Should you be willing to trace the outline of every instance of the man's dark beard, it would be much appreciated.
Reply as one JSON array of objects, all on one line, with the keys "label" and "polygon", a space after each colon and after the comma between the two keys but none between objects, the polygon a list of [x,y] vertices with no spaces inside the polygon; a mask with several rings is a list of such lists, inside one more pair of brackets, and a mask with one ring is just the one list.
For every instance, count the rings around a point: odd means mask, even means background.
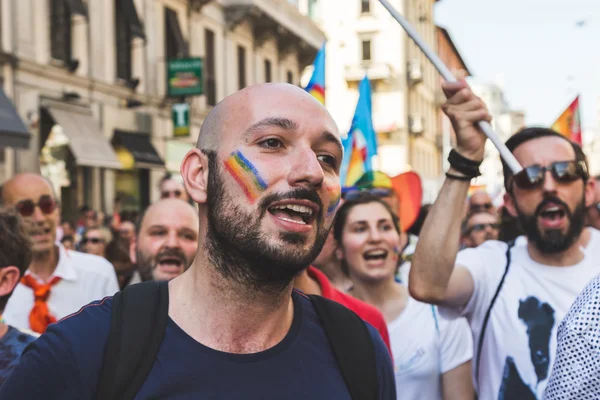
[{"label": "man's dark beard", "polygon": [[[528,239],[543,253],[552,254],[564,252],[577,241],[583,230],[585,221],[585,198],[583,198],[572,213],[565,203],[555,197],[548,197],[543,200],[537,208],[533,215],[527,215],[521,212],[516,202],[515,203],[519,221]],[[564,233],[559,229],[547,229],[544,234],[538,227],[538,218],[542,209],[549,203],[554,203],[563,207],[569,222],[568,232]]]},{"label": "man's dark beard", "polygon": [[[323,208],[321,200],[315,191],[300,188],[281,194],[276,193],[264,197],[259,204],[257,213],[246,212],[234,202],[224,188],[222,173],[215,152],[205,152],[209,160],[207,195],[207,231],[205,245],[208,258],[222,276],[254,291],[264,293],[279,293],[287,287],[297,275],[310,265],[320,252],[328,235],[329,228],[323,227]],[[269,243],[268,238],[261,230],[261,222],[268,211],[268,206],[275,201],[292,198],[310,200],[319,206],[320,210],[314,221],[317,226],[317,235],[314,243],[310,246],[305,236],[290,232],[281,234],[279,238],[286,244],[275,246]]]}]

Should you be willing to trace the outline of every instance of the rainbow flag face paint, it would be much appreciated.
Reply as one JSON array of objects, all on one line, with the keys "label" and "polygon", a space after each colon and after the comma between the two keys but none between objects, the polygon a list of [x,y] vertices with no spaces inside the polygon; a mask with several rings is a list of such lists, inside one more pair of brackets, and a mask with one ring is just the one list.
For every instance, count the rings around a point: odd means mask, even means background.
[{"label": "rainbow flag face paint", "polygon": [[329,215],[335,212],[341,200],[341,192],[340,188],[336,186],[337,187],[331,187],[327,189],[327,190],[332,197],[329,203],[327,211],[327,215]]},{"label": "rainbow flag face paint", "polygon": [[268,186],[265,180],[260,175],[257,170],[248,159],[245,158],[240,151],[234,151],[231,155],[224,163],[226,169],[242,188],[248,199],[251,202],[255,201],[258,197]]}]

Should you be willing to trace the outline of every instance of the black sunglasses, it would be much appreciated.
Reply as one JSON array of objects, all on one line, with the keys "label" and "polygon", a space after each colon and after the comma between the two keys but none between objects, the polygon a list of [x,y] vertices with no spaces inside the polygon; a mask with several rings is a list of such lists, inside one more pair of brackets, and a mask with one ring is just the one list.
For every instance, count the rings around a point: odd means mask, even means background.
[{"label": "black sunglasses", "polygon": [[484,231],[487,227],[489,227],[495,230],[499,230],[500,228],[500,224],[498,223],[483,223],[479,224],[475,224],[468,229],[467,233],[476,232],[480,232]]},{"label": "black sunglasses", "polygon": [[381,197],[387,197],[393,195],[393,189],[377,188],[372,188],[370,189],[351,190],[343,194],[343,199],[346,200],[351,200],[349,201],[355,200],[366,193],[374,196]]},{"label": "black sunglasses", "polygon": [[512,182],[518,187],[522,189],[533,189],[543,184],[546,175],[546,171],[550,171],[554,179],[558,182],[566,183],[575,181],[579,179],[588,179],[589,175],[585,163],[581,161],[558,161],[551,164],[547,167],[543,167],[539,165],[533,165],[525,168],[520,172],[513,176]]},{"label": "black sunglasses", "polygon": [[55,209],[57,204],[55,200],[51,196],[47,195],[42,195],[39,199],[37,203],[30,199],[23,200],[18,202],[15,206],[16,209],[22,217],[30,217],[34,212],[37,205],[45,215],[52,213]]},{"label": "black sunglasses", "polygon": [[94,244],[99,244],[104,242],[104,240],[100,238],[84,238],[81,240],[81,244],[87,244],[88,242]]}]

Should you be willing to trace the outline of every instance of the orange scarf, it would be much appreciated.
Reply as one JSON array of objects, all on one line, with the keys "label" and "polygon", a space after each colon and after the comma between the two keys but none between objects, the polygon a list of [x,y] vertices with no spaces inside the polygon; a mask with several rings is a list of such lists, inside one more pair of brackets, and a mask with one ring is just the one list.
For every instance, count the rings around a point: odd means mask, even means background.
[{"label": "orange scarf", "polygon": [[24,275],[21,280],[22,284],[32,289],[34,292],[35,299],[34,306],[31,311],[29,317],[30,328],[37,333],[44,333],[49,324],[56,322],[56,318],[52,315],[50,313],[47,303],[50,293],[51,287],[60,281],[61,277],[54,277],[50,282],[43,284],[39,283],[32,275]]}]

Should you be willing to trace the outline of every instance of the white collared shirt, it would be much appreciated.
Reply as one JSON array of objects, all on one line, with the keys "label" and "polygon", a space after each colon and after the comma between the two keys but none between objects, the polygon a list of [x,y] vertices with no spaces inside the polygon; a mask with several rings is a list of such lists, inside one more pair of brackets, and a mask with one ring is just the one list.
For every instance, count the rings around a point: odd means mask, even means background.
[{"label": "white collared shirt", "polygon": [[[59,251],[58,264],[53,274],[48,281],[57,276],[62,279],[52,287],[48,301],[48,306],[51,314],[59,320],[77,311],[83,306],[93,301],[114,295],[119,289],[116,273],[111,263],[101,257],[93,255],[67,250],[62,245],[57,244]],[[34,305],[34,294],[31,288],[19,283],[9,300],[2,316],[8,324],[18,328],[30,329],[29,320],[29,314]],[[28,270],[25,274],[32,274]],[[45,282],[38,279],[41,284]]]}]

